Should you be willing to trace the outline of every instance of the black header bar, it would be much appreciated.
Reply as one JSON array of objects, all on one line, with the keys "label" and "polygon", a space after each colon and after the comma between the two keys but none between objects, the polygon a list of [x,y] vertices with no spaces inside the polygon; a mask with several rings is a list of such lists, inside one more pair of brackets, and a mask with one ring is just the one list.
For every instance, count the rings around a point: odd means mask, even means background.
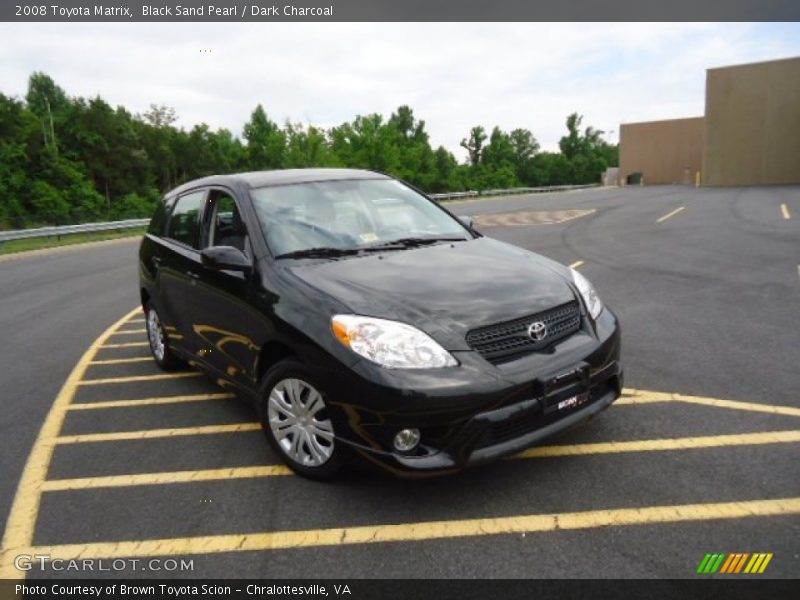
[{"label": "black header bar", "polygon": [[800,0],[616,0],[282,0],[177,0],[171,1],[111,0],[107,2],[95,0],[4,0],[0,5],[0,21],[23,22],[270,22],[280,21],[353,22],[584,22],[682,22],[703,21],[736,22],[800,21]]}]

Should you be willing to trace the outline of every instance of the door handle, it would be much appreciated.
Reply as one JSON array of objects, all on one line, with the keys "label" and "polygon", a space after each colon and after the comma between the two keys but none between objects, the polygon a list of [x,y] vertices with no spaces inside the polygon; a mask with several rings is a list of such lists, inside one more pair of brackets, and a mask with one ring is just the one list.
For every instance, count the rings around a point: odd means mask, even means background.
[{"label": "door handle", "polygon": [[161,257],[157,256],[152,256],[151,259],[153,265],[157,267],[161,265],[163,259]]},{"label": "door handle", "polygon": [[199,280],[200,279],[200,275],[193,271],[188,271],[187,274],[189,277],[195,280]]}]

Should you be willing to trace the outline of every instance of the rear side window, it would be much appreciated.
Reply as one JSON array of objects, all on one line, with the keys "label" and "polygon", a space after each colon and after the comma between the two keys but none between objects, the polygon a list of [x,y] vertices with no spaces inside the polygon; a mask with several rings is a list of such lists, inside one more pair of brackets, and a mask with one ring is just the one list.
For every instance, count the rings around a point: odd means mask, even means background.
[{"label": "rear side window", "polygon": [[205,196],[205,191],[199,191],[182,196],[177,200],[170,219],[168,228],[167,237],[187,245],[194,248],[198,248],[198,240],[199,216],[203,208]]},{"label": "rear side window", "polygon": [[157,236],[163,236],[165,232],[165,228],[169,212],[175,199],[173,198],[164,198],[157,204],[156,209],[149,225],[147,232]]}]

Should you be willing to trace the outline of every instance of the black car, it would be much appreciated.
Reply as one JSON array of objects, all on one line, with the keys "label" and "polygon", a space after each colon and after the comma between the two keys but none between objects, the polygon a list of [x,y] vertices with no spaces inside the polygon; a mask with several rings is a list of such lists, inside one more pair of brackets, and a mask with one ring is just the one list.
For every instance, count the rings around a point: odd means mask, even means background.
[{"label": "black car", "polygon": [[360,458],[399,474],[443,473],[514,453],[606,409],[621,393],[620,335],[616,316],[602,304],[590,283],[577,272],[535,253],[486,237],[410,186],[378,172],[344,169],[302,169],[207,177],[168,192],[155,214],[140,249],[140,290],[153,357],[166,370],[188,361],[255,403],[268,441],[292,470],[313,478],[330,478],[347,459]]}]

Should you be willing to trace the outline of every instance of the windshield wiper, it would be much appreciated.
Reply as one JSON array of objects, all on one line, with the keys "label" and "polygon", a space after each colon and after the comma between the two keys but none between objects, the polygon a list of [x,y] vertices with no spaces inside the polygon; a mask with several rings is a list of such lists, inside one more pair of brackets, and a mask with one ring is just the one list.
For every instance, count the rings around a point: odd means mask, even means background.
[{"label": "windshield wiper", "polygon": [[330,247],[314,247],[285,253],[275,256],[276,259],[289,258],[327,258],[354,255],[359,253],[359,249],[349,249]]},{"label": "windshield wiper", "polygon": [[364,250],[368,251],[392,249],[400,249],[417,247],[434,244],[440,242],[466,241],[466,238],[460,237],[406,237],[388,241],[380,244],[374,245],[364,248]]},{"label": "windshield wiper", "polygon": [[467,241],[461,237],[406,237],[369,246],[352,248],[318,247],[303,249],[277,255],[275,259],[292,258],[327,258],[356,255],[365,252],[377,252],[389,250],[398,250],[429,245],[439,242]]}]

